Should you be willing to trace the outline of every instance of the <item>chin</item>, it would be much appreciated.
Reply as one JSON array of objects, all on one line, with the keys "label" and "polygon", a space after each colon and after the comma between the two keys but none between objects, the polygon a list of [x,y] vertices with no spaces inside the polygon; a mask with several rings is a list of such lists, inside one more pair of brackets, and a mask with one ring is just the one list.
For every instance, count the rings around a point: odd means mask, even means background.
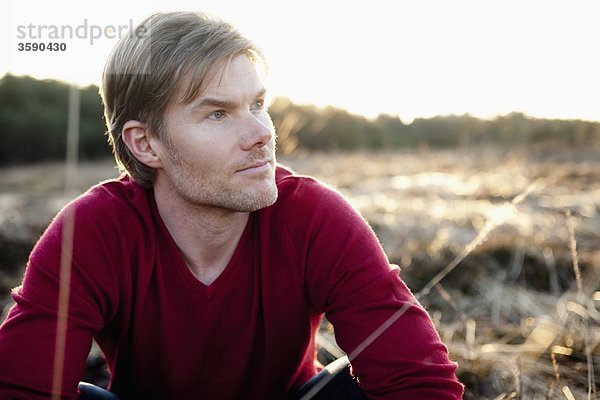
[{"label": "chin", "polygon": [[248,212],[258,211],[259,210],[268,207],[272,205],[277,201],[278,195],[277,189],[275,186],[274,190],[270,190],[255,194],[256,195],[248,196],[244,201],[240,202],[239,207],[241,211]]}]

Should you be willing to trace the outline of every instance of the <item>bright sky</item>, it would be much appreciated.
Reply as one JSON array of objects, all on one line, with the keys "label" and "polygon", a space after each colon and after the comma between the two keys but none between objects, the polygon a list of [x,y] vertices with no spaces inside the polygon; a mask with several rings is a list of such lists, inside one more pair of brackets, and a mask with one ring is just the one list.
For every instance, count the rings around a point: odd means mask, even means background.
[{"label": "bright sky", "polygon": [[[135,25],[155,11],[190,10],[206,11],[233,23],[265,51],[270,67],[270,83],[272,95],[284,95],[299,103],[331,104],[368,117],[387,112],[408,121],[416,117],[467,113],[484,118],[516,111],[540,117],[600,120],[600,0],[411,0],[305,0],[301,1],[263,0],[203,0],[133,1],[117,0],[79,1],[8,0],[0,17],[0,73],[27,74],[40,78],[50,77],[82,84],[99,83],[103,63],[116,40],[104,36],[90,44],[91,25],[101,27]],[[18,52],[19,43],[38,42],[38,27],[68,25],[75,29],[87,21],[87,38],[48,40],[49,28],[45,28],[43,41],[63,42],[68,46],[65,52]],[[33,34],[26,28],[33,23]]]}]

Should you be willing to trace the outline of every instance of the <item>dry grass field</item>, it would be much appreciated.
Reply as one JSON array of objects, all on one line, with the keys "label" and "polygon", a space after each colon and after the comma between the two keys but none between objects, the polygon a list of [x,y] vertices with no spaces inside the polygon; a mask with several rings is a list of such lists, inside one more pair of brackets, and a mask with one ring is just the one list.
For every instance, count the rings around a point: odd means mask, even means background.
[{"label": "dry grass field", "polygon": [[[459,377],[466,386],[465,399],[595,399],[600,375],[600,148],[535,147],[402,151],[363,153],[299,154],[279,160],[299,173],[315,176],[342,192],[375,229],[391,261],[402,267],[401,275],[430,313],[454,360],[459,363]],[[6,168],[0,171],[0,313],[6,313],[10,301],[8,288],[18,284],[29,249],[54,214],[66,201],[92,184],[117,174],[110,162],[79,165],[73,191],[65,191],[64,167],[58,164]],[[328,331],[324,329],[322,343],[333,346]]]}]

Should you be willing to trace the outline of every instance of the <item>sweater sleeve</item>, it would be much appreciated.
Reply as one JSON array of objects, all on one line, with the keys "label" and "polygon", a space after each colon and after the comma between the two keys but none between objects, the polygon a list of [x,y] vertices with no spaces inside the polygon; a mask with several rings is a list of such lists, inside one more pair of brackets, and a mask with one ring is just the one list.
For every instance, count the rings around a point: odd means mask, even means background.
[{"label": "sweater sleeve", "polygon": [[[101,329],[114,312],[111,299],[115,295],[101,288],[116,288],[114,270],[106,267],[118,263],[119,251],[110,251],[110,236],[115,233],[106,230],[106,218],[98,218],[104,211],[85,204],[81,199],[69,205],[57,216],[37,243],[30,256],[21,286],[13,291],[14,305],[0,329],[0,398],[47,399],[53,390],[53,381],[59,382],[54,386],[55,394],[60,393],[60,398],[73,399],[77,397],[77,384],[84,377],[86,361],[94,335]],[[57,337],[59,314],[66,317],[66,337]],[[67,299],[68,308],[58,309],[61,285],[63,300]],[[72,247],[69,243],[69,220],[73,221]],[[60,351],[63,342],[64,352]]]},{"label": "sweater sleeve", "polygon": [[307,181],[299,193],[300,203],[294,210],[300,221],[309,221],[307,270],[306,277],[311,302],[318,311],[323,312],[334,326],[337,343],[350,357],[353,372],[358,378],[364,391],[370,399],[461,399],[463,390],[455,375],[456,364],[449,360],[447,348],[441,341],[428,315],[399,277],[397,269],[392,269],[373,231],[365,221],[340,194],[313,181]]}]

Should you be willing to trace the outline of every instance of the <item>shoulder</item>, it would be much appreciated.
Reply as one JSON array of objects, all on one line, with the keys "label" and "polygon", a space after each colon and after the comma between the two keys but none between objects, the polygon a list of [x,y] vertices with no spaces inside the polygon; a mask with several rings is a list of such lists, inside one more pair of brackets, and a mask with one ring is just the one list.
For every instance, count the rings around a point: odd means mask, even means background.
[{"label": "shoulder", "polygon": [[308,215],[322,214],[333,215],[340,217],[349,215],[358,216],[358,212],[343,195],[333,187],[312,177],[300,175],[296,174],[286,167],[278,165],[276,179],[279,192],[279,196],[276,206],[285,208],[286,211]]},{"label": "shoulder", "polygon": [[119,240],[119,236],[126,226],[128,230],[137,224],[132,223],[142,215],[149,212],[147,195],[144,189],[128,177],[124,176],[120,178],[99,183],[67,204],[55,217],[48,227],[38,243],[38,250],[41,245],[50,245],[56,242],[60,242],[66,228],[73,229],[73,233],[77,242],[101,243],[105,244]]},{"label": "shoulder", "polygon": [[[85,292],[102,301],[107,293],[113,295],[118,282],[124,278],[118,278],[131,252],[137,254],[147,235],[149,219],[149,211],[144,211],[148,206],[147,194],[143,188],[128,178],[124,177],[118,179],[100,183],[72,201],[61,210],[47,228],[34,247],[30,255],[27,267],[28,284],[22,284],[27,295],[26,288],[30,288],[28,296],[32,296],[31,291],[55,281],[60,276],[64,249],[69,249],[73,280],[79,282],[75,289],[81,294]],[[45,277],[54,277],[49,280]]]},{"label": "shoulder", "polygon": [[[128,178],[124,177],[96,185],[66,205],[57,215],[35,245],[30,255],[20,295],[35,300],[40,304],[48,303],[55,295],[65,266],[69,265],[69,276],[73,298],[77,298],[78,304],[97,304],[102,315],[109,320],[118,307],[116,303],[120,282],[127,282],[120,273],[129,250],[137,248],[143,239],[144,226],[136,216],[148,201],[142,198],[144,190]],[[93,317],[93,310],[89,315]]]},{"label": "shoulder", "polygon": [[79,232],[101,229],[118,228],[126,225],[138,216],[148,213],[149,208],[148,201],[148,196],[144,188],[125,175],[119,178],[105,181],[92,187],[65,206],[57,215],[53,224],[72,216],[74,220],[76,227],[80,228]]},{"label": "shoulder", "polygon": [[137,208],[147,206],[148,200],[147,191],[127,175],[124,175],[116,179],[113,179],[102,182],[92,187],[72,202],[73,206],[85,209],[91,212],[94,209],[105,209],[109,208],[118,209],[124,206],[133,208]]},{"label": "shoulder", "polygon": [[270,213],[281,221],[285,221],[286,229],[295,236],[303,232],[312,234],[335,227],[341,230],[353,230],[359,226],[367,226],[366,222],[360,214],[342,194],[334,188],[312,177],[299,175],[282,166],[277,169],[277,183],[279,194],[277,202],[271,208]]},{"label": "shoulder", "polygon": [[304,205],[314,204],[315,206],[334,205],[337,203],[348,203],[344,196],[334,188],[320,181],[313,177],[296,174],[286,167],[282,166],[277,167],[276,179],[279,192],[279,197],[278,202],[286,203],[291,201],[296,202],[300,202]]}]

